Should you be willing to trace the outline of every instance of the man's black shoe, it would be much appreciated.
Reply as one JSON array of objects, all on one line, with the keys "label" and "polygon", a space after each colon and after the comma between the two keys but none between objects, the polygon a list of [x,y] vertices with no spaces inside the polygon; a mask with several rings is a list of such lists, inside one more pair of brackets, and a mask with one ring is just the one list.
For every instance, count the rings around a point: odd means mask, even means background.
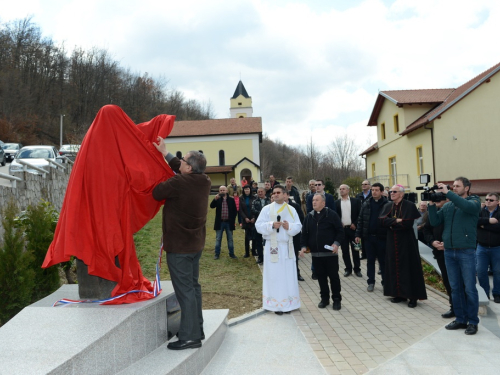
[{"label": "man's black shoe", "polygon": [[179,340],[175,342],[169,343],[167,346],[168,349],[175,350],[179,350],[190,349],[198,348],[202,346],[201,340],[199,339],[197,340]]},{"label": "man's black shoe", "polygon": [[275,311],[276,316],[277,315],[281,315],[279,316],[283,315],[283,312],[281,311]]},{"label": "man's black shoe", "polygon": [[214,258],[214,260],[218,260],[219,259],[219,255],[215,255]]},{"label": "man's black shoe", "polygon": [[245,254],[244,257],[244,258],[248,258],[251,256],[249,254]]},{"label": "man's black shoe", "polygon": [[317,275],[313,272],[311,276],[312,280],[318,280]]},{"label": "man's black shoe", "polygon": [[391,303],[397,303],[404,302],[408,299],[400,297],[395,297],[390,299]]},{"label": "man's black shoe", "polygon": [[415,308],[417,305],[417,300],[409,300],[408,307],[413,308]]},{"label": "man's black shoe", "polygon": [[299,274],[298,275],[298,281],[305,281],[303,277]]},{"label": "man's black shoe", "polygon": [[233,259],[237,259],[237,256],[233,255],[235,254],[230,254],[229,257]]},{"label": "man's black shoe", "polygon": [[494,302],[496,303],[500,303],[500,295],[496,295],[492,296],[494,297]]},{"label": "man's black shoe", "polygon": [[379,275],[383,274],[382,273],[380,268],[377,273]]},{"label": "man's black shoe", "polygon": [[319,305],[318,303],[318,308],[324,308],[329,305],[329,301],[320,301]]},{"label": "man's black shoe", "polygon": [[352,271],[345,271],[344,273],[344,277],[347,277],[351,275],[352,273]]},{"label": "man's black shoe", "polygon": [[332,306],[333,310],[337,311],[341,309],[341,300],[334,300]]},{"label": "man's black shoe", "polygon": [[453,309],[450,309],[450,310],[442,314],[441,313],[442,318],[447,318],[445,319],[455,317],[455,313],[454,313]]},{"label": "man's black shoe", "polygon": [[355,275],[358,277],[363,277],[362,273],[359,271],[355,271]]},{"label": "man's black shoe", "polygon": [[458,322],[455,320],[445,326],[446,329],[449,330],[465,329],[468,327],[467,324]]},{"label": "man's black shoe", "polygon": [[466,329],[465,332],[466,335],[473,335],[477,333],[478,331],[478,325],[470,324],[468,324]]}]

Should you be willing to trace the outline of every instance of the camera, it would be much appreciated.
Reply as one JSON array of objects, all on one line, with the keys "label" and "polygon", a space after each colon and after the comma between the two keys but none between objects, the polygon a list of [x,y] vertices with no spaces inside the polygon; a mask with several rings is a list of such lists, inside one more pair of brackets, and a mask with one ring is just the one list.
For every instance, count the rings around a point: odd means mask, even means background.
[{"label": "camera", "polygon": [[[420,183],[425,184],[425,186],[417,187],[416,186],[416,190],[425,190],[421,194],[421,201],[425,201],[438,202],[445,201],[447,198],[445,193],[439,192],[434,191],[440,189],[436,184],[431,187],[427,186],[430,181],[430,175],[426,174],[422,174],[424,175],[420,175]],[[447,185],[447,189],[451,190],[451,186]]]}]

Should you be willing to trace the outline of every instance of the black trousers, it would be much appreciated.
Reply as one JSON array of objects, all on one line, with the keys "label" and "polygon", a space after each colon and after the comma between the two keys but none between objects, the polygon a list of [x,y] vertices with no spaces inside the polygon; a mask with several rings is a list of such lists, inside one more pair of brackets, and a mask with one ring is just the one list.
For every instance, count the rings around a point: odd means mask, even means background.
[{"label": "black trousers", "polygon": [[[345,266],[345,271],[353,272],[353,270],[356,272],[360,271],[360,255],[358,251],[354,250],[353,242],[355,238],[355,231],[349,228],[344,228],[345,237],[343,242],[342,240],[340,245],[342,250],[342,255]],[[352,263],[351,260],[351,253],[352,255]]]},{"label": "black trousers", "polygon": [[[330,289],[331,287],[331,295],[333,300],[341,300],[341,285],[338,272],[339,270],[339,263],[338,256],[332,256],[318,257],[312,256],[312,264],[317,275],[320,288],[320,292],[321,300],[326,302],[330,300]],[[328,284],[328,278],[330,282],[330,287]]]},{"label": "black trousers", "polygon": [[201,252],[191,254],[167,253],[167,263],[171,278],[175,294],[181,308],[181,320],[178,334],[179,340],[197,340],[201,338],[201,331],[203,328],[202,303],[202,298],[201,287],[198,281],[199,277],[199,261],[201,257]]},{"label": "black trousers", "polygon": [[259,261],[260,260],[263,260],[263,238],[261,234],[257,232],[255,228],[254,227],[253,242],[253,248],[254,246],[258,256]]},{"label": "black trousers", "polygon": [[250,241],[252,241],[252,248],[251,246],[252,255],[255,255],[255,243],[253,239],[254,237],[255,228],[254,226],[248,227],[248,226],[244,229],[245,233],[245,237],[244,241],[245,247],[245,254],[249,256],[250,250]]},{"label": "black trousers", "polygon": [[450,307],[453,309],[451,294],[451,287],[449,281],[448,275],[445,262],[444,250],[434,250],[433,248],[433,255],[437,262],[441,272],[441,274],[446,291],[449,298]]}]

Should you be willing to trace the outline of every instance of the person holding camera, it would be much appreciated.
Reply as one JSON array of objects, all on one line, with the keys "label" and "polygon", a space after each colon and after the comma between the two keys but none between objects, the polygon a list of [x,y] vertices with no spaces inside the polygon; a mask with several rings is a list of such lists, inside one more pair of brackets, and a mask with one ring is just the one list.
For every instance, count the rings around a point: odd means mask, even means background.
[{"label": "person holding camera", "polygon": [[495,193],[490,193],[486,196],[485,203],[485,207],[481,210],[478,224],[477,241],[478,241],[476,254],[477,258],[476,270],[479,283],[489,298],[490,296],[490,284],[488,274],[488,266],[491,265],[493,272],[493,288],[492,292],[495,303],[500,303],[500,219],[499,194]]},{"label": "person holding camera", "polygon": [[476,286],[476,253],[477,225],[479,217],[481,203],[479,197],[475,195],[470,195],[471,182],[466,177],[457,177],[453,184],[453,191],[450,191],[448,186],[442,183],[437,184],[438,189],[450,200],[438,211],[435,202],[429,201],[429,214],[430,224],[435,227],[444,223],[443,237],[445,261],[452,293],[452,301],[456,319],[444,327],[449,330],[465,329],[465,334],[472,335],[477,333],[479,320],[478,315],[479,301]]},{"label": "person holding camera", "polygon": [[391,198],[391,202],[385,204],[381,211],[381,215],[382,225],[387,228],[385,270],[384,277],[384,296],[392,296],[391,303],[397,303],[405,301],[409,299],[408,307],[413,308],[417,307],[417,300],[423,300],[427,299],[426,290],[418,247],[418,244],[413,227],[414,221],[420,217],[420,215],[415,205],[411,202],[403,199],[404,195],[404,187],[401,185],[396,185],[391,188],[390,194]]},{"label": "person holding camera", "polygon": [[236,205],[234,199],[227,194],[227,189],[224,185],[219,187],[219,193],[214,198],[210,204],[210,208],[216,208],[216,212],[214,226],[216,233],[215,255],[213,259],[218,260],[220,256],[222,236],[225,230],[228,244],[230,258],[236,259],[237,257],[234,253],[233,236],[233,232],[235,229],[235,219],[237,214]]}]

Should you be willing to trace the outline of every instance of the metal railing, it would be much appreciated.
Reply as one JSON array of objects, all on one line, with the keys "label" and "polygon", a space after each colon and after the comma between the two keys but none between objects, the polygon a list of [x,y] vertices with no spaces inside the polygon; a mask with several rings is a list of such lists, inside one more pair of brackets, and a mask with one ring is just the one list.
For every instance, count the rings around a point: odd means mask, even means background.
[{"label": "metal railing", "polygon": [[405,188],[409,188],[410,187],[409,182],[409,175],[407,174],[398,174],[396,175],[381,175],[370,178],[368,178],[371,184],[378,182],[385,186],[390,187],[394,185],[399,184],[405,187]]},{"label": "metal railing", "polygon": [[2,178],[10,180],[12,189],[17,187],[17,181],[23,181],[23,179],[19,177],[14,176],[2,173],[0,173],[0,178]]}]

